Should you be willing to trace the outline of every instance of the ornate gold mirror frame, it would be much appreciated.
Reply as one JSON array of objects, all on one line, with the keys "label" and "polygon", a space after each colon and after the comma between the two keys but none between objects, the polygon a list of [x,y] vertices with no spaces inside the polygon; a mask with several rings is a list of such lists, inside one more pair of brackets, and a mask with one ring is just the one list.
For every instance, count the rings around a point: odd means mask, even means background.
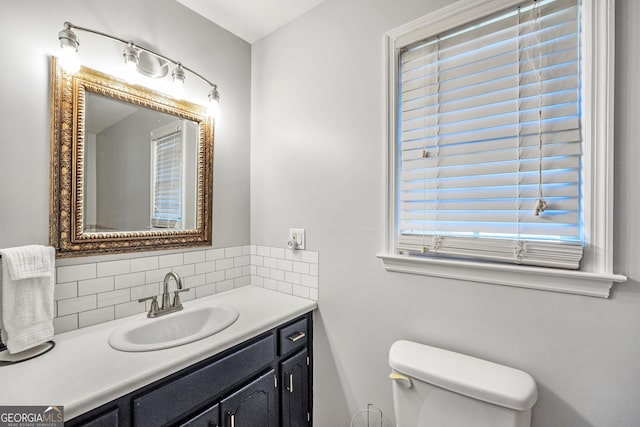
[{"label": "ornate gold mirror frame", "polygon": [[[84,67],[74,75],[65,72],[52,56],[51,61],[51,147],[50,180],[51,193],[50,204],[50,245],[56,248],[58,257],[67,257],[165,249],[192,246],[210,246],[212,242],[213,164],[213,122],[203,107],[184,101],[176,100],[140,86],[131,85],[107,75]],[[198,144],[195,200],[195,229],[161,229],[130,231],[85,232],[84,221],[84,197],[85,113],[85,95],[87,91],[126,103],[165,113],[180,119],[190,120],[198,125]]]}]

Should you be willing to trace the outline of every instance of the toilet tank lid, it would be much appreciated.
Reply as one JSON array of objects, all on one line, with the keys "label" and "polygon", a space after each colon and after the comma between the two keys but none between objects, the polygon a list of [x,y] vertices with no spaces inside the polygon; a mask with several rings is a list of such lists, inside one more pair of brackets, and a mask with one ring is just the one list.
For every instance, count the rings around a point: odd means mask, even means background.
[{"label": "toilet tank lid", "polygon": [[445,389],[476,399],[508,408],[522,411],[530,409],[537,401],[537,387],[533,378],[528,374],[522,371],[466,355],[430,346],[403,340],[395,342],[391,347],[389,353],[389,363],[391,367],[395,371]]}]

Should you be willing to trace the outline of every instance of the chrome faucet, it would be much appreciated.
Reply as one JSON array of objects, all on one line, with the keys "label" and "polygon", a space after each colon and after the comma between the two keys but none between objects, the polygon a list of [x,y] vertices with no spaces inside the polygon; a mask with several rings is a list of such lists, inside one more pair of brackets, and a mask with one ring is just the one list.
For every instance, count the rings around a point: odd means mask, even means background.
[{"label": "chrome faucet", "polygon": [[[165,275],[163,283],[162,303],[160,307],[158,305],[157,296],[153,296],[139,299],[138,302],[143,302],[151,299],[151,307],[146,317],[153,318],[179,311],[183,309],[179,296],[179,293],[188,291],[190,288],[183,288],[181,276],[174,272],[170,272]],[[169,282],[172,277],[176,282],[177,288],[174,292],[173,302],[171,302],[168,288]]]}]

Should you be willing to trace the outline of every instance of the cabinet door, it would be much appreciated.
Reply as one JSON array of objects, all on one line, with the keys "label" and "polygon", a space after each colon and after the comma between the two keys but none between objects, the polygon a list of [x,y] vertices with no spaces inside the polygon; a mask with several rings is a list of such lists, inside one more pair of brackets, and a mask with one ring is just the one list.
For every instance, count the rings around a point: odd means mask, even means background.
[{"label": "cabinet door", "polygon": [[220,405],[221,409],[223,427],[278,427],[278,413],[277,394],[275,382],[275,371],[271,370],[243,388],[221,401]]},{"label": "cabinet door", "polygon": [[281,389],[282,405],[282,427],[306,427],[309,423],[309,368],[307,364],[307,350],[305,349],[285,361],[281,365],[281,381],[282,385]]},{"label": "cabinet door", "polygon": [[180,426],[183,427],[219,427],[219,405],[215,404],[213,407],[207,409],[201,413],[192,418],[188,421]]}]

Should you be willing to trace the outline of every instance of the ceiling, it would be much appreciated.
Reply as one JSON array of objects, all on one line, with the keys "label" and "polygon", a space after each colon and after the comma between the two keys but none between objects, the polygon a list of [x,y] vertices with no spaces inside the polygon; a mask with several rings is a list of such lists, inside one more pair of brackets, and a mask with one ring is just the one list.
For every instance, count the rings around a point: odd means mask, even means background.
[{"label": "ceiling", "polygon": [[295,19],[326,0],[177,0],[178,2],[250,43],[253,43],[271,32]]}]

